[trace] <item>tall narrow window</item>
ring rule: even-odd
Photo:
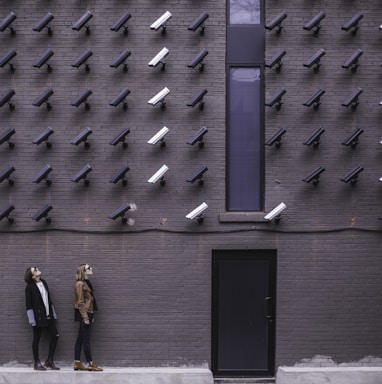
[[[260,0],[230,0],[229,5],[229,24],[260,24]]]
[[[256,67],[231,67],[229,70],[229,95],[228,99],[229,117],[227,138],[228,142],[227,148],[228,152],[228,204],[227,211],[260,211],[262,208],[262,155],[261,144],[262,140],[261,131],[261,91],[260,68]]]

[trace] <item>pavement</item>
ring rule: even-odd
[[[58,371],[49,370],[41,372],[33,370],[33,367],[8,367],[4,366],[0,368],[0,384],[191,384],[213,384],[213,376],[211,371],[206,368],[113,368],[103,367],[105,371],[99,372],[74,371],[72,366],[68,367],[63,367]]]

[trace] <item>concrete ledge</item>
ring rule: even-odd
[[[382,384],[382,367],[356,367],[346,366],[344,367],[279,367],[277,372],[276,381],[277,384],[357,384]]]
[[[58,371],[49,370],[44,372],[34,371],[33,368],[16,368],[0,367],[0,384],[93,384],[190,384],[213,384],[213,377],[210,370],[202,368],[110,368],[104,367],[104,372],[85,372],[75,371],[70,367],[65,367]]]

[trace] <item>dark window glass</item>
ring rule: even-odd
[[[260,24],[260,0],[230,0],[229,5],[229,24]]]
[[[262,208],[262,189],[261,182],[262,178],[261,123],[261,97],[260,68],[230,68],[229,73],[229,92],[228,96],[229,116],[227,139],[228,159],[228,211],[260,211]]]

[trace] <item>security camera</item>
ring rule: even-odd
[[[281,107],[282,103],[282,98],[286,91],[284,88],[280,88],[272,97],[265,102],[265,105],[271,107],[276,104],[276,108],[278,111]]]
[[[359,65],[358,61],[360,57],[363,53],[363,51],[359,49],[358,49],[342,64],[342,68],[349,69],[353,71],[351,72],[355,72]]]
[[[147,64],[151,67],[156,67],[160,62],[162,65],[162,69],[160,70],[164,71],[166,62],[164,60],[167,56],[169,54],[169,50],[165,47]]]
[[[110,65],[111,67],[118,68],[122,63],[124,64],[123,71],[126,72],[128,71],[128,64],[125,63],[126,59],[131,55],[131,52],[127,49],[122,52],[116,58]]]
[[[347,31],[351,30],[352,35],[355,35],[357,32],[359,28],[359,21],[363,18],[363,14],[360,12],[358,12],[341,27],[342,30]]]
[[[47,49],[43,54],[42,56],[41,56],[34,62],[33,67],[35,67],[39,68],[46,63],[47,63],[47,70],[49,73],[53,70],[49,62],[48,64],[48,60],[52,57],[54,53],[51,49]]]
[[[115,146],[119,143],[121,142],[124,148],[127,148],[128,144],[126,141],[126,136],[130,133],[130,129],[129,128],[125,128],[117,134],[110,142],[109,144]]]
[[[9,50],[4,56],[0,58],[0,67],[2,68],[7,64],[9,64],[11,72],[13,73],[15,70],[15,68],[12,62],[11,61],[17,54],[17,52],[13,49]]]
[[[287,132],[285,128],[280,128],[277,132],[270,137],[265,143],[265,145],[272,146],[274,143],[276,148],[280,148],[281,144],[281,139],[283,135]]]
[[[277,28],[276,33],[279,34],[280,34],[283,27],[282,26],[282,22],[287,16],[288,15],[284,12],[282,12],[274,18],[268,23],[265,26],[266,29],[271,30],[273,30],[276,26]]]
[[[92,171],[92,167],[88,164],[86,166],[77,173],[71,178],[71,181],[77,183],[81,180],[83,179],[84,181],[85,186],[87,186],[91,183],[90,182],[87,178],[87,175]]]
[[[77,98],[72,101],[71,105],[77,107],[79,107],[80,104],[85,103],[85,109],[88,110],[90,109],[90,105],[87,101],[87,99],[92,93],[93,92],[89,89],[85,89]]]
[[[286,204],[282,202],[281,203],[266,215],[265,214],[264,219],[268,221],[272,221],[274,219],[277,224],[279,222],[281,218],[281,214],[286,208]]]
[[[314,105],[314,109],[316,110],[318,109],[320,105],[320,101],[321,97],[325,92],[325,90],[323,89],[319,89],[302,105],[309,107],[313,105]]]
[[[163,186],[165,185],[164,175],[169,169],[169,167],[165,165],[163,165],[155,174],[148,179],[148,182],[153,184],[160,180],[160,185]]]
[[[316,37],[317,36],[321,28],[320,23],[325,16],[326,16],[325,12],[321,11],[317,14],[309,21],[304,25],[303,29],[310,31],[313,29],[313,33]]]
[[[201,127],[198,131],[192,138],[187,141],[187,144],[192,145],[194,145],[197,141],[199,144],[199,148],[205,147],[204,146],[204,142],[203,138],[204,136],[208,131],[209,130],[205,127]]]
[[[127,12],[125,12],[113,25],[110,29],[113,31],[119,31],[123,26],[124,28],[124,35],[127,35],[128,33],[128,27],[126,26],[125,25],[127,21],[131,18],[131,14]]]
[[[123,108],[125,111],[128,107],[128,105],[125,99],[130,94],[130,90],[128,88],[124,88],[110,103],[110,105],[115,107],[118,106],[123,100]]]
[[[51,12],[48,12],[35,26],[33,29],[35,31],[40,32],[45,28],[49,29],[48,30],[48,35],[52,35],[53,33],[51,27],[47,25],[55,18]]]
[[[270,60],[265,63],[265,66],[269,68],[273,68],[277,63],[276,71],[279,73],[283,64],[282,62],[282,58],[286,53],[287,52],[283,49],[280,49]]]
[[[91,50],[87,49],[70,65],[73,67],[78,68],[83,64],[85,64],[85,69],[87,73],[90,72],[90,67],[87,61],[93,54]]]
[[[204,183],[203,176],[206,171],[207,173],[208,167],[206,166],[200,166],[190,177],[186,179],[186,181],[191,183],[192,185],[197,179],[198,181],[199,186],[202,186]]]
[[[72,29],[77,31],[81,30],[86,24],[86,33],[88,36],[90,33],[90,29],[88,24],[87,26],[86,23],[93,17],[92,13],[88,11],[86,11],[84,15],[72,26]]]
[[[194,68],[199,65],[199,72],[203,72],[204,70],[205,62],[204,64],[203,59],[208,55],[208,51],[204,49],[203,48],[187,65],[187,67],[192,68]]]
[[[10,204],[0,210],[0,221],[5,218],[7,218],[10,225],[14,223],[14,219],[8,216],[10,215],[10,214],[15,208],[13,204]]]
[[[363,129],[359,128],[357,128],[354,132],[341,143],[342,145],[349,146],[354,149],[357,145],[358,144],[359,136],[363,133]]]
[[[13,149],[15,144],[11,141],[11,137],[15,134],[15,130],[14,128],[10,128],[5,131],[5,132],[0,135],[0,145],[4,143],[4,142],[8,142],[9,148]]]
[[[320,178],[320,174],[325,171],[325,168],[320,166],[313,171],[306,177],[301,181],[303,181],[307,183],[313,182],[312,183],[315,187],[318,183]]]
[[[311,57],[303,64],[305,68],[306,67],[311,68],[314,64],[314,71],[317,72],[318,72],[320,65],[320,59],[326,54],[325,50],[321,48]]]
[[[137,208],[135,204],[131,203],[126,203],[124,204],[113,212],[109,217],[110,219],[115,220],[119,217],[123,218],[122,219],[122,223],[124,224],[128,223],[128,220],[124,217],[126,212],[130,210],[134,212]]]
[[[304,145],[311,146],[313,145],[313,148],[317,149],[320,143],[320,138],[321,136],[325,131],[326,130],[320,127],[303,143]]]
[[[11,174],[15,171],[15,168],[12,166],[8,166],[6,169],[1,172],[0,173],[0,183],[7,179],[8,181],[8,183],[11,187],[14,183],[14,180],[10,179]]]
[[[35,177],[32,182],[38,184],[43,180],[45,180],[47,186],[50,186],[52,182],[48,177],[49,173],[53,170],[51,166],[48,163]]]
[[[362,172],[364,168],[361,166],[356,166],[356,167],[352,169],[349,173],[344,176],[344,177],[340,180],[346,183],[351,182],[351,185],[355,185],[358,180],[358,176],[360,172]]]
[[[165,87],[158,93],[148,101],[148,104],[150,104],[153,106],[160,102],[162,110],[164,110],[166,107],[165,98],[170,92],[170,90],[166,87]]]
[[[203,110],[204,108],[204,101],[203,99],[204,97],[207,93],[208,92],[206,88],[201,88],[194,94],[187,104],[187,106],[194,107],[195,107],[196,104],[199,103],[199,110]]]
[[[10,110],[12,111],[15,109],[15,105],[11,102],[11,98],[15,95],[15,91],[13,89],[9,89],[3,93],[0,97],[0,107],[1,107],[8,102]]]
[[[11,25],[13,21],[17,18],[16,14],[13,12],[11,12],[1,21],[0,26],[0,32],[4,32],[6,28],[9,28],[11,32],[12,36],[16,34],[16,32],[12,27]]]
[[[166,146],[165,140],[164,139],[167,134],[169,131],[169,129],[165,126],[160,130],[146,142],[149,144],[154,145],[160,141],[160,147],[163,148]]]
[[[51,218],[48,217],[48,213],[53,209],[53,206],[50,204],[46,204],[35,213],[35,215],[33,215],[32,219],[38,222],[39,221],[43,218],[45,218],[46,223],[49,224],[51,223]]]
[[[200,29],[200,35],[203,35],[204,33],[205,28],[204,23],[207,19],[209,16],[210,15],[206,12],[202,12],[196,19],[191,22],[187,29],[192,31],[196,31],[199,27]]]
[[[92,132],[91,128],[87,127],[74,138],[72,139],[71,144],[78,146],[81,142],[84,142],[85,148],[89,148],[90,147],[90,143],[87,140],[88,136],[93,133]]]
[[[208,208],[208,205],[204,202],[201,204],[193,210],[186,215],[186,218],[192,220],[197,219],[200,224],[203,222],[203,218],[202,215],[204,211]]]
[[[155,30],[159,30],[157,29],[162,28],[162,34],[165,34],[166,32],[166,23],[170,20],[172,16],[171,12],[167,11],[163,14],[163,15],[158,18],[155,22],[151,24],[150,29]]]
[[[122,180],[123,187],[127,185],[127,181],[125,178],[126,173],[130,170],[129,166],[125,165],[127,166],[124,166],[120,169],[110,178],[109,182],[112,183],[117,184],[118,182],[118,181]]]
[[[47,88],[33,103],[33,105],[36,106],[40,107],[43,103],[46,103],[48,111],[52,109],[52,107],[48,100],[50,96],[54,93],[52,88]]]
[[[358,99],[359,97],[363,92],[363,91],[361,88],[357,87],[344,101],[342,104],[342,106],[348,107],[351,106],[351,109],[355,110],[359,103]]]
[[[46,142],[46,144],[47,148],[51,148],[52,144],[49,142],[49,138],[54,132],[54,130],[50,127],[48,127],[31,142],[34,144],[40,145],[42,142]]]

